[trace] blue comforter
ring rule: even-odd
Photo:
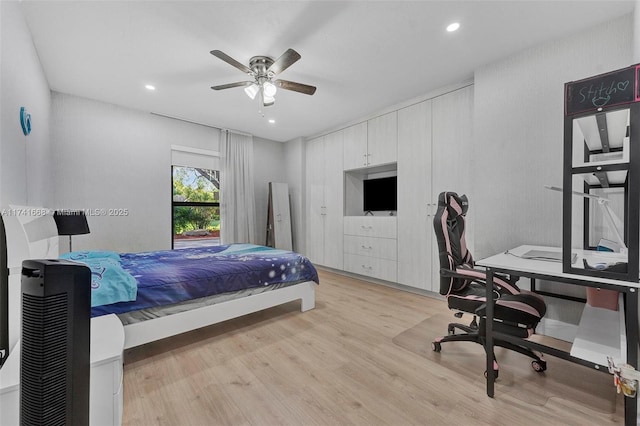
[[[187,300],[246,289],[283,283],[296,283],[306,281],[319,282],[316,269],[306,257],[294,252],[247,244],[229,245],[181,249],[164,251],[120,254],[120,264],[124,270],[134,278],[137,284],[137,297],[131,301],[124,301],[92,307],[92,316],[98,316],[110,313],[121,313],[181,302]]]

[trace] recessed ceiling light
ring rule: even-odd
[[[156,89],[155,86],[148,84],[146,86],[145,84],[145,88],[148,90],[153,91]]]
[[[460,25],[458,22],[454,22],[447,26],[447,28],[446,28],[448,32],[453,32],[459,29]]]
[[[269,119],[268,122],[272,124],[276,123],[275,122],[275,120],[273,119]]]

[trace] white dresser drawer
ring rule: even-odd
[[[397,261],[397,240],[395,239],[370,237],[350,235],[344,235],[344,252],[350,254],[355,254],[370,257]]]
[[[393,282],[397,281],[397,262],[391,260],[375,258],[345,253],[344,258],[344,266],[346,271],[358,274]]]
[[[379,216],[344,216],[344,233],[348,235],[367,236],[383,238],[397,238],[397,217]]]

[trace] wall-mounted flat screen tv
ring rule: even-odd
[[[363,186],[364,198],[363,209],[365,212],[370,211],[393,211],[397,210],[397,177],[395,176],[382,178],[368,179],[363,181]]]

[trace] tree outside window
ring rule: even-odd
[[[173,166],[172,171],[173,244],[174,248],[193,246],[218,245],[220,230],[220,215],[219,206],[220,194],[219,171],[191,167]]]

